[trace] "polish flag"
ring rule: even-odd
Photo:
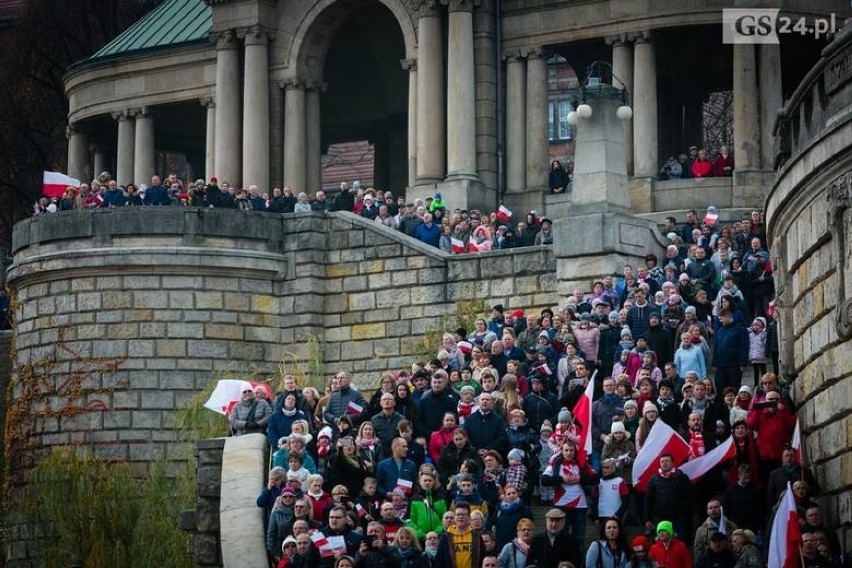
[[[510,210],[501,204],[496,213],[497,218],[502,221],[509,221],[513,214]]]
[[[320,531],[316,531],[310,534],[310,538],[313,543],[317,548],[321,549],[328,546],[328,540],[326,536]]]
[[[346,410],[347,414],[358,415],[363,414],[364,408],[353,401],[348,404]]]
[[[718,213],[707,212],[705,217],[702,223],[710,225],[715,225],[718,221],[719,217]]]
[[[355,510],[359,517],[363,517],[366,516],[367,512],[363,506],[359,503],[355,503]]]
[[[55,197],[60,198],[64,197],[66,189],[71,186],[78,190],[81,184],[78,179],[72,178],[62,173],[43,171],[43,188],[42,192],[43,196],[52,198]]]
[[[587,462],[587,458],[592,452],[592,404],[594,392],[594,386],[596,371],[594,375],[589,379],[588,384],[583,394],[576,403],[572,413],[576,421],[580,421],[579,435],[579,439],[577,451],[577,461],[581,466]]]
[[[460,254],[465,252],[465,246],[463,241],[454,237],[451,237],[451,251]]]
[[[769,544],[768,566],[775,568],[794,568],[798,566],[801,537],[799,526],[799,517],[790,482],[788,482],[786,490],[782,497],[772,524],[771,534]]]
[[[480,252],[479,248],[476,243],[471,240],[471,241],[468,242],[467,250],[472,253],[476,253]]]
[[[797,417],[796,423],[791,442],[791,447],[794,449],[798,463],[802,464],[802,453],[801,444],[800,423]]]
[[[553,373],[547,363],[545,363],[536,367],[536,369],[543,374],[547,376],[551,376]]]
[[[683,438],[659,418],[654,424],[644,444],[634,460],[632,480],[637,490],[644,492],[650,479],[656,474],[659,468],[659,459],[662,454],[670,454],[676,467],[684,461],[689,454],[690,446]]]
[[[409,494],[412,492],[413,486],[413,481],[403,479],[399,478],[397,482],[397,487],[401,489],[404,493]]]
[[[703,475],[722,462],[732,459],[736,456],[736,450],[732,436],[708,453],[685,463],[680,467],[681,471],[687,475],[693,483],[698,481]]]
[[[457,343],[457,347],[462,353],[466,354],[470,354],[472,352],[473,344],[467,341],[461,341]]]

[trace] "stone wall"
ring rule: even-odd
[[[359,386],[374,386],[381,371],[406,367],[421,356],[420,340],[425,330],[458,301],[475,298],[528,310],[556,305],[555,262],[550,246],[454,257],[349,213],[284,215],[211,209],[130,208],[62,213],[23,221],[14,228],[14,263],[7,274],[17,299],[16,366],[45,359],[53,361],[51,379],[31,411],[49,410],[36,429],[42,446],[76,443],[92,446],[102,457],[129,461],[140,467],[155,459],[180,460],[190,455],[173,430],[176,409],[210,383],[213,371],[245,372],[254,366],[263,375],[275,374],[283,355],[306,363],[311,355],[310,338],[318,340],[326,373],[348,368]],[[66,399],[62,396],[77,386],[83,394]],[[70,375],[81,384],[67,383]]]
[[[775,267],[781,317],[782,367],[786,379],[790,380],[803,431],[804,460],[812,467],[823,492],[821,503],[828,524],[836,528],[846,551],[852,549],[852,430],[849,402],[852,398],[852,265],[852,116],[848,111],[852,102],[852,34],[848,29],[823,51],[823,58],[809,73],[785,107],[776,128],[778,178],[767,200],[768,234]]]

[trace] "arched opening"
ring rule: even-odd
[[[323,66],[322,79],[327,87],[321,98],[321,137],[323,153],[322,186],[329,189],[337,187],[340,181],[359,178],[377,187],[402,191],[407,184],[407,136],[408,78],[400,63],[406,53],[403,35],[395,15],[382,3],[371,0],[357,3],[357,7],[350,10],[331,40]]]

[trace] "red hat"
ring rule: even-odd
[[[511,316],[516,319],[520,318],[524,316],[524,314],[523,310],[519,309],[515,309],[515,310],[511,312]]]
[[[216,183],[218,182],[218,178],[214,176],[210,178],[210,182],[212,183]]]
[[[648,538],[644,536],[640,535],[635,537],[632,541],[631,545],[634,552],[648,552],[650,548],[650,542]]]

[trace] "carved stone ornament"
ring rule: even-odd
[[[852,337],[852,298],[847,298],[846,287],[847,272],[850,268],[847,262],[847,228],[844,223],[844,214],[846,210],[852,208],[852,172],[848,172],[831,183],[828,189],[828,221],[835,253],[835,259],[837,263],[838,284],[837,295],[837,306],[835,310],[835,320],[836,332],[839,338],[845,340]]]
[[[226,30],[215,32],[211,32],[209,37],[212,44],[214,44],[217,50],[230,49],[236,49],[238,46],[237,35],[234,30]]]

